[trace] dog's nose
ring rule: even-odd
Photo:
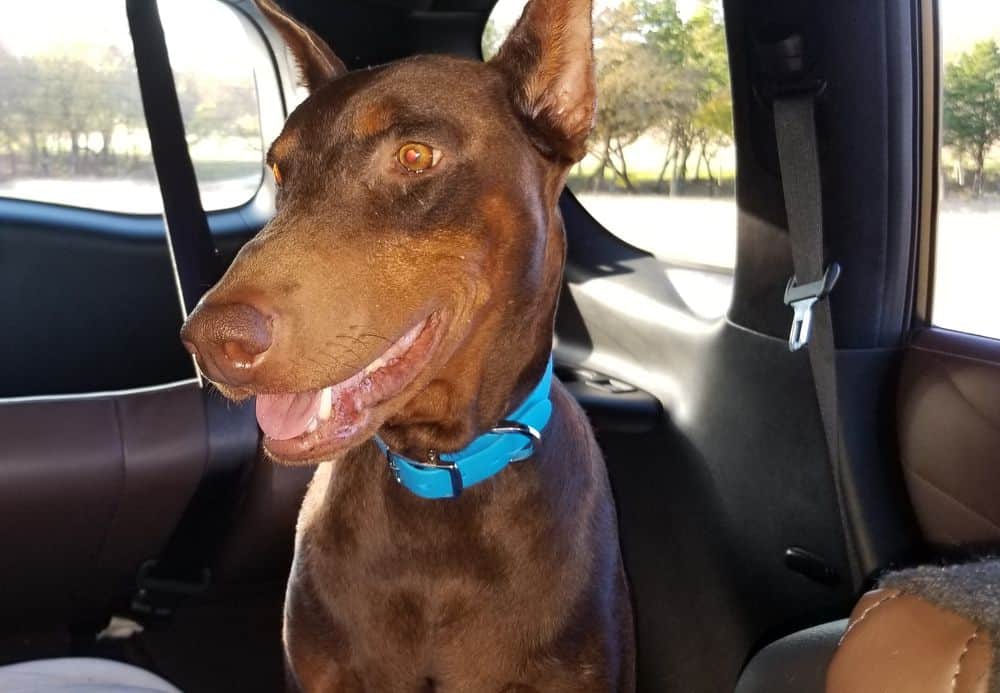
[[[271,319],[253,306],[241,303],[217,305],[200,305],[188,318],[181,331],[181,338],[186,348],[195,356],[202,371],[213,381],[235,386],[246,385],[253,381],[257,368],[272,342]]]

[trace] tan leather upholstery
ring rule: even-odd
[[[898,417],[899,448],[903,474],[917,518],[927,540],[937,544],[961,544],[1000,541],[1000,505],[996,498],[1000,482],[1000,397],[1000,348],[996,341],[936,330],[920,332],[904,358],[900,382]]]
[[[827,693],[989,693],[994,649],[989,634],[968,619],[895,588],[876,590],[865,595],[855,608],[827,674]]]

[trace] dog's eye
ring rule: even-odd
[[[425,144],[419,143],[407,143],[400,148],[397,153],[397,160],[405,169],[411,172],[418,173],[425,171],[436,165],[440,157],[440,152]]]
[[[273,163],[271,167],[275,182],[278,186],[282,186],[282,178],[281,174],[280,169],[277,163]]]

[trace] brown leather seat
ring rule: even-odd
[[[985,562],[958,566],[927,567],[891,574],[882,580],[880,588],[865,595],[855,608],[827,673],[827,693],[998,693],[1000,689],[999,663],[996,650],[1000,640],[1000,562]]]

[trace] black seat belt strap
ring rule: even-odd
[[[834,486],[853,579],[859,578],[854,542],[841,470],[841,415],[839,409],[835,337],[829,297],[840,276],[841,268],[836,262],[825,263],[822,181],[816,122],[816,101],[823,88],[819,82],[794,82],[775,92],[773,103],[777,145],[794,271],[786,286],[785,303],[794,310],[788,348],[794,352],[808,345],[808,353]],[[790,44],[801,51],[801,38],[795,36],[780,47],[783,54],[801,58],[801,53],[789,49]]]
[[[168,242],[185,318],[193,309],[201,297],[222,275],[222,264],[213,242],[201,201],[195,172],[188,148],[183,121],[156,0],[127,0],[126,6],[146,123],[150,137],[153,161],[162,197]]]
[[[812,325],[814,317],[824,325],[832,325],[830,319],[820,320],[821,313],[829,315],[829,301],[825,300],[839,279],[840,267],[837,263],[825,264],[821,178],[815,119],[815,95],[808,93],[775,98],[774,113],[779,157],[792,251],[794,274],[786,286],[785,303],[794,309],[789,342],[790,350],[795,351],[807,345],[813,334]]]
[[[151,142],[153,161],[162,198],[167,240],[183,313],[186,318],[201,297],[222,275],[223,267],[211,237],[185,135],[184,125],[156,0],[126,0],[126,6],[144,112]],[[200,481],[179,522],[158,557],[148,561],[140,568],[132,609],[140,615],[168,616],[181,601],[208,588],[211,580],[210,567],[242,497],[245,479],[256,456],[245,454],[248,448],[256,452],[257,431],[251,408],[226,404],[221,397],[202,390],[208,440],[205,466]]]

